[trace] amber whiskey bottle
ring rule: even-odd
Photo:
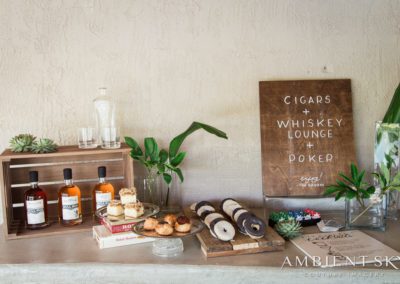
[[[72,175],[72,171],[69,167],[63,170],[64,178],[65,185],[59,190],[58,197],[59,220],[62,225],[69,226],[76,225],[82,223],[81,194],[79,187],[73,184]]]
[[[114,199],[114,192],[115,194],[114,188],[112,184],[106,181],[106,167],[102,166],[98,168],[98,172],[99,182],[98,182],[93,189],[92,194],[92,198],[93,204],[92,202],[93,213],[98,209],[100,208],[108,205],[110,201]]]
[[[31,188],[26,191],[24,195],[25,210],[26,222],[26,227],[29,229],[40,229],[48,226],[47,203],[47,198],[46,194],[38,185],[38,171],[30,171],[29,174]]]

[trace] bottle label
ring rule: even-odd
[[[63,220],[74,220],[79,218],[79,211],[78,196],[62,196],[62,214]]]
[[[104,193],[100,192],[96,192],[96,210],[102,207],[106,206],[110,203],[111,199],[111,194],[110,192]]]
[[[44,204],[43,199],[38,199],[40,200],[30,200],[32,201],[27,200],[26,202],[27,218],[27,222],[29,225],[40,224],[45,222]]]

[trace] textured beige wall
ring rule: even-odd
[[[98,87],[107,86],[119,102],[123,116],[123,133],[142,139],[146,136],[157,136],[165,147],[170,138],[182,131],[194,120],[207,122],[226,131],[230,137],[227,142],[198,132],[187,140],[183,147],[190,152],[184,164],[185,177],[184,196],[186,201],[208,198],[231,196],[261,202],[261,172],[258,93],[258,81],[270,79],[314,78],[352,78],[356,148],[358,159],[362,166],[371,167],[373,156],[373,135],[374,121],[382,118],[400,77],[400,1],[333,1],[325,0],[283,1],[215,1],[30,1],[0,0],[0,148],[7,147],[9,138],[23,131],[53,138],[60,144],[76,143],[76,128],[87,120]]]

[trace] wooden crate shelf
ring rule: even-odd
[[[105,150],[100,148],[84,150],[75,146],[60,146],[57,152],[45,154],[19,153],[14,153],[7,149],[0,156],[0,184],[3,204],[4,226],[5,235],[7,239],[14,239],[45,236],[49,235],[69,233],[88,230],[96,223],[91,214],[91,193],[94,185],[98,182],[97,167],[102,166],[107,166],[107,178],[114,186],[117,192],[121,187],[128,187],[133,186],[133,162],[129,155],[130,148],[124,144],[119,149]],[[57,207],[58,203],[57,196],[59,188],[64,184],[63,177],[63,168],[72,168],[74,183],[80,187],[82,198],[82,211],[84,218],[83,224],[71,227],[60,226],[57,221],[58,215]],[[46,192],[48,199],[48,213],[51,225],[45,229],[37,230],[25,230],[24,193],[30,186],[28,172],[36,169],[39,173],[39,185]]]

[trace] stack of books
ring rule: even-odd
[[[101,220],[101,225],[95,226],[93,228],[93,237],[97,242],[100,249],[116,247],[137,244],[143,243],[150,242],[154,241],[154,238],[150,238],[138,235],[132,231],[132,227],[137,223],[133,222],[128,222],[124,220],[118,221],[109,221],[106,217]]]

